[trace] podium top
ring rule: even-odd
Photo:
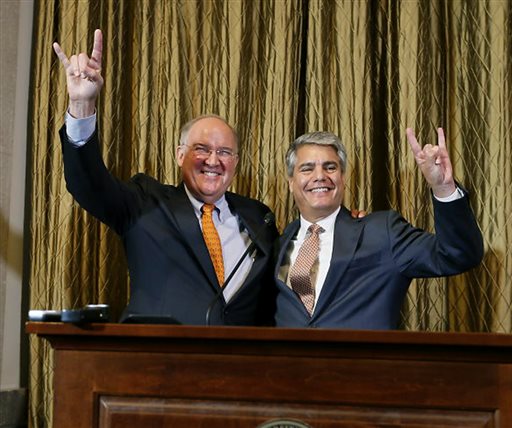
[[[346,344],[351,343],[379,345],[409,345],[464,347],[481,347],[507,349],[512,350],[512,334],[490,333],[425,332],[413,331],[385,330],[306,329],[295,328],[209,326],[128,324],[107,323],[87,324],[75,324],[55,322],[27,322],[25,331],[30,334],[35,334],[44,338],[57,337],[80,337],[150,339],[197,339],[222,341],[231,340],[261,342],[289,343],[297,342],[313,344],[317,343]]]

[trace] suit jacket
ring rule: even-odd
[[[361,219],[353,219],[348,211],[342,207],[335,221],[333,252],[330,266],[313,314],[309,316],[299,298],[278,276],[289,243],[299,230],[300,221],[296,220],[288,226],[276,246],[276,265],[274,273],[277,291],[276,325],[292,327],[315,327],[365,329],[397,329],[402,304],[411,280],[416,277],[434,277],[458,274],[478,264],[483,256],[483,245],[482,236],[469,206],[467,195],[461,199],[447,203],[434,201],[435,235],[414,227],[394,211],[376,212]]]
[[[263,285],[270,286],[272,282],[271,254],[272,246],[278,234],[274,225],[265,228],[263,218],[271,209],[258,201],[228,192],[225,196],[229,206],[253,240],[260,231],[257,242],[257,252],[251,269],[244,283],[226,305],[196,216],[182,184],[177,187],[163,184],[144,174],[138,174],[128,182],[122,182],[111,175],[106,168],[100,154],[97,131],[84,146],[78,148],[71,146],[64,126],[60,131],[63,153],[65,177],[68,190],[83,208],[117,232],[121,238],[127,259],[130,277],[130,301],[121,319],[133,314],[172,316],[184,324],[205,324],[207,310],[214,298],[219,296],[211,313],[211,324],[242,325],[267,324],[272,318],[273,312],[271,302],[266,295]]]

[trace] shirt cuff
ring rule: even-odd
[[[460,199],[464,197],[464,194],[462,190],[458,187],[457,187],[455,191],[450,195],[446,197],[438,197],[434,195],[435,199],[441,202],[451,202]]]
[[[75,118],[68,113],[70,112],[66,112],[65,120],[66,126],[66,132],[71,144],[76,147],[80,147],[84,145],[94,132],[96,125],[96,113],[88,117],[79,119]]]

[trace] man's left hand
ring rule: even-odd
[[[432,189],[434,195],[440,198],[450,196],[457,189],[453,177],[453,171],[452,166],[446,146],[444,132],[442,128],[438,128],[438,145],[427,144],[422,148],[419,144],[415,136],[414,132],[411,128],[407,128],[406,132],[409,144],[413,152],[416,162],[425,178]]]

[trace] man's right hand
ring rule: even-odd
[[[357,218],[362,218],[366,216],[367,215],[367,211],[365,210],[351,209],[351,214],[352,218],[356,219]]]
[[[101,72],[102,50],[102,35],[101,30],[97,29],[94,34],[94,43],[92,52],[89,58],[86,53],[73,54],[69,59],[65,54],[58,43],[53,43],[53,48],[63,66],[66,73],[67,87],[70,102],[69,109],[69,113],[76,118],[82,118],[90,116],[95,113],[95,107],[96,99],[103,85],[104,81]]]

